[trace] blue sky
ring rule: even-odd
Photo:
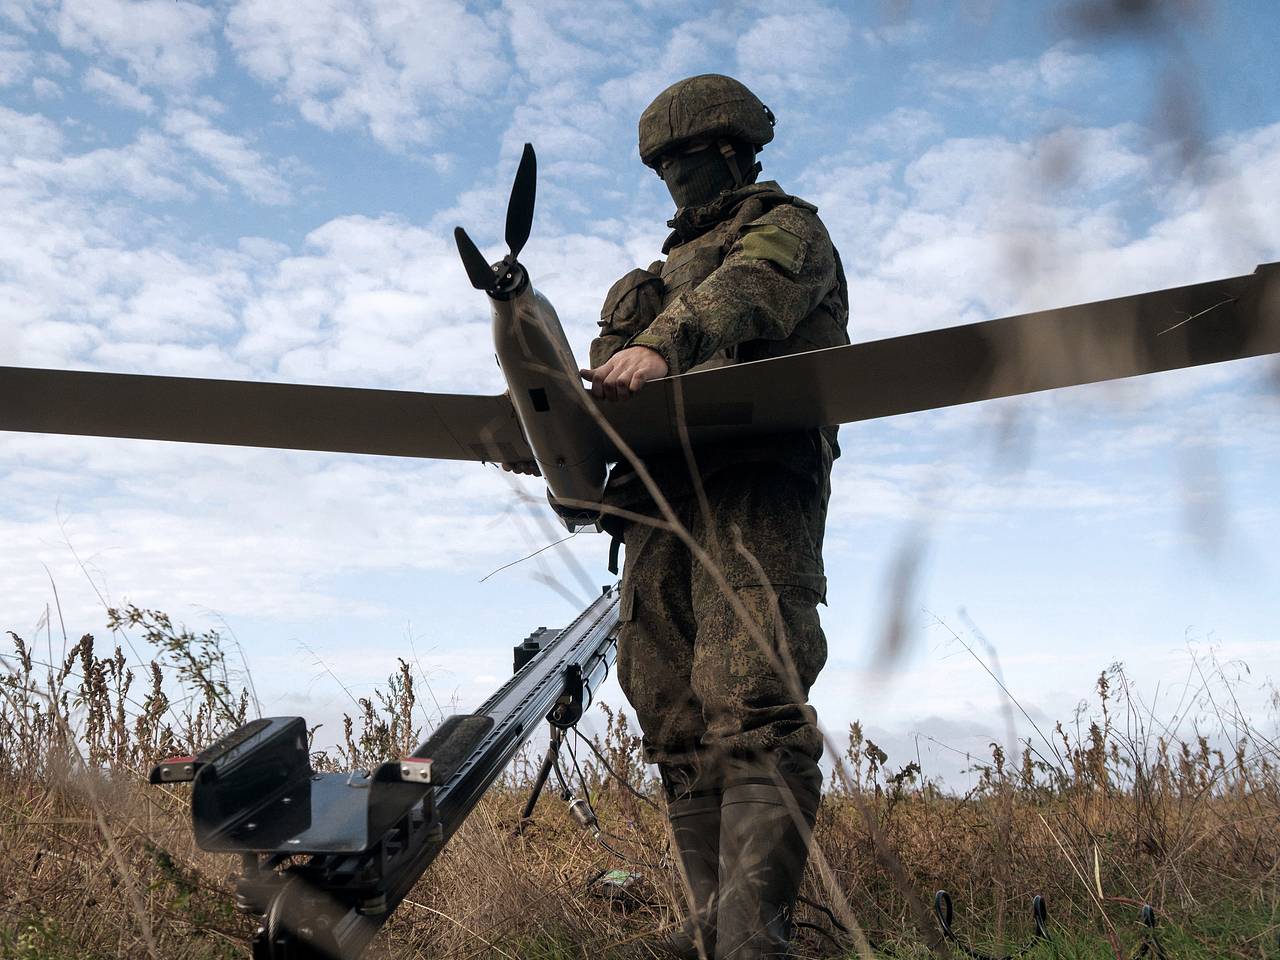
[[[540,157],[539,209],[525,260],[583,355],[605,290],[617,276],[656,257],[671,201],[635,155],[635,119],[666,84],[699,71],[730,72],[756,90],[780,118],[764,173],[817,204],[849,271],[853,339],[871,338],[1238,274],[1280,257],[1280,70],[1273,55],[1280,17],[1270,3],[1170,3],[1145,23],[1107,21],[1097,3],[618,3],[190,2],[163,0],[3,0],[0,24],[0,363],[485,393],[499,391],[484,300],[467,286],[449,235],[460,222],[493,254],[520,144],[532,140]],[[1280,621],[1280,512],[1273,497],[1280,452],[1274,361],[1261,360],[858,425],[843,430],[827,546],[831,660],[813,695],[832,733],[860,716],[899,761],[917,732],[978,753],[1003,732],[998,691],[947,630],[986,635],[1023,705],[1043,717],[1067,718],[1099,670],[1118,660],[1152,697],[1181,689],[1191,644],[1251,664],[1245,703],[1267,723],[1265,681],[1280,672],[1274,625]],[[536,625],[562,623],[576,610],[545,578],[583,597],[606,579],[604,539],[588,534],[480,583],[488,572],[554,539],[537,485],[474,465],[0,434],[0,626],[32,636],[56,587],[71,633],[103,629],[99,595],[165,609],[195,625],[225,623],[244,645],[265,709],[330,721],[348,702],[316,658],[360,692],[412,653],[440,699],[474,704],[502,677],[512,644]],[[896,606],[912,615],[903,650],[883,656],[883,624]],[[906,554],[919,559],[906,581],[894,576]]]

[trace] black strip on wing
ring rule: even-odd
[[[471,396],[290,384],[0,367],[0,430],[85,435],[456,460],[511,460],[532,458],[507,396]]]

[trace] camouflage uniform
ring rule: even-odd
[[[822,746],[806,696],[827,655],[816,607],[826,590],[821,554],[832,460],[839,454],[834,427],[696,447],[694,455],[710,509],[703,517],[683,452],[648,458],[645,465],[695,541],[716,559],[725,579],[775,648],[767,652],[739,620],[713,574],[699,565],[678,535],[640,522],[608,522],[626,543],[618,675],[644,732],[647,757],[655,763],[691,763],[704,751],[738,754],[786,747],[818,759]],[[840,261],[814,207],[767,182],[742,186],[704,206],[680,211],[664,248],[667,259],[623,276],[610,291],[602,311],[601,332],[590,348],[593,367],[626,346],[643,345],[659,351],[674,374],[713,365],[756,360],[847,343],[847,292]],[[614,468],[604,494],[605,507],[660,517],[642,482],[625,462]],[[778,660],[795,665],[793,678],[778,675]],[[735,535],[754,561],[735,548]]]
[[[620,680],[642,727],[647,758],[658,764],[687,915],[670,943],[685,957],[750,960],[789,955],[791,922],[820,796],[822,744],[807,693],[827,657],[816,605],[826,597],[821,552],[832,460],[839,454],[834,427],[703,445],[694,448],[692,469],[684,452],[648,457],[645,466],[697,550],[671,530],[645,520],[663,515],[627,461],[613,468],[603,495],[607,528],[626,543],[618,659]],[[678,209],[662,260],[620,278],[608,295],[590,361],[597,369],[619,350],[640,346],[659,352],[673,375],[712,365],[758,360],[847,343],[847,290],[839,259],[813,206],[788,195],[773,182],[755,183],[755,153],[773,138],[774,115],[751,91],[733,78],[704,74],[671,85],[646,108],[638,124],[641,159],[661,176]]]

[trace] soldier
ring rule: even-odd
[[[618,675],[643,730],[646,755],[659,769],[689,905],[687,956],[749,958],[785,955],[820,789],[822,743],[807,695],[827,655],[817,610],[826,590],[821,553],[832,461],[839,454],[834,427],[749,440],[700,445],[692,451],[695,469],[683,452],[647,458],[645,465],[687,532],[716,562],[713,570],[697,562],[686,542],[664,525],[620,518],[619,512],[662,519],[648,489],[625,459],[612,470],[604,495],[606,529],[625,543]],[[841,263],[814,206],[786,193],[773,181],[757,182],[756,153],[773,138],[774,114],[740,82],[717,74],[682,79],[658,95],[639,118],[639,157],[663,179],[677,208],[661,260],[622,277],[609,291],[585,376],[601,399],[623,401],[657,377],[847,343],[847,288]],[[752,624],[736,616],[729,594],[737,595]]]

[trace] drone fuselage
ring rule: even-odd
[[[514,262],[499,288],[490,293],[495,351],[518,420],[541,473],[546,480],[552,505],[570,529],[595,522],[605,478],[607,441],[578,373],[578,365],[553,305],[530,284],[524,268]]]

